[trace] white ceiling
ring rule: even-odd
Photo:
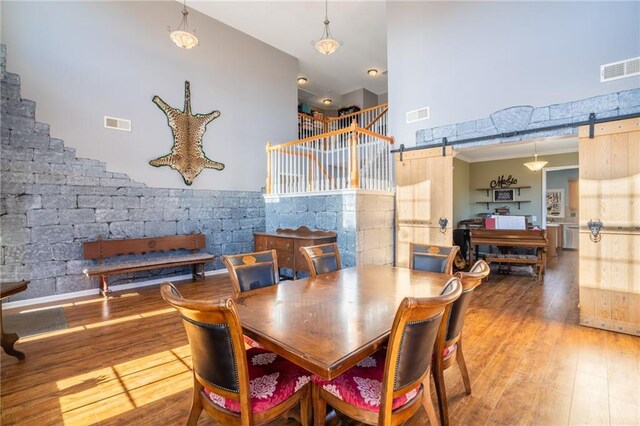
[[[456,147],[457,154],[456,158],[472,163],[477,162],[517,158],[532,158],[534,153],[534,140],[523,142],[507,143],[473,147],[465,149],[463,146]],[[574,152],[578,152],[578,137],[570,136],[539,139],[535,141],[535,147],[540,158],[548,155]]]
[[[387,69],[386,26],[386,1],[328,1],[328,14],[332,36],[343,43],[332,55],[323,55],[316,51],[312,43],[320,38],[324,29],[325,5],[323,1],[300,0],[296,1],[216,1],[194,0],[188,2],[188,6],[285,52],[299,59],[299,75],[307,78],[309,82],[300,88],[316,95],[314,105],[327,109],[319,102],[327,97],[335,101],[331,108],[338,108],[340,95],[362,88],[377,94],[385,93],[387,89],[387,76],[381,73]],[[367,76],[367,69],[376,68],[381,72],[374,78]],[[197,28],[199,22],[190,19],[191,26]]]

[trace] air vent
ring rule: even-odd
[[[622,61],[606,64],[601,66],[601,82],[605,82],[619,79],[629,77],[640,75],[640,56]]]
[[[406,122],[408,123],[412,123],[418,121],[424,120],[429,118],[429,110],[428,106],[423,108],[407,112],[406,115]]]
[[[105,116],[104,119],[104,127],[106,128],[125,131],[131,131],[131,121],[124,119]]]

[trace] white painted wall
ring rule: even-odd
[[[201,46],[188,51],[177,48],[169,39],[167,26],[175,27],[180,23],[182,5],[177,2],[19,2],[3,1],[1,5],[2,41],[8,48],[8,71],[21,75],[23,97],[37,102],[36,120],[51,124],[51,135],[64,140],[66,145],[77,149],[78,156],[105,161],[109,170],[128,173],[134,179],[156,187],[185,188],[181,175],[167,167],[156,168],[149,165],[148,161],[169,153],[173,140],[165,115],[150,100],[157,94],[170,105],[182,108],[184,101],[184,80],[191,81],[192,111],[205,113],[220,109],[221,116],[209,124],[203,140],[204,150],[208,157],[227,165],[223,172],[205,169],[194,182],[192,188],[231,190],[259,190],[264,184],[266,169],[265,146],[268,140],[276,143],[296,139],[297,59],[211,18],[194,11],[189,14],[190,26],[195,27]],[[129,133],[103,129],[103,115],[131,119],[133,131]]]
[[[640,87],[640,77],[604,83],[599,82],[600,65],[640,55],[640,2],[399,2],[391,1],[387,5],[390,125],[397,142],[415,146],[415,130],[483,118],[500,109],[518,105],[540,106],[571,101],[633,88]],[[407,125],[404,113],[425,106],[430,106],[431,119]]]

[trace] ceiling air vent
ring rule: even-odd
[[[104,127],[106,128],[125,131],[131,131],[131,120],[124,119],[104,116]]]
[[[606,64],[601,66],[600,79],[601,82],[605,82],[619,79],[629,77],[640,75],[640,56],[622,61]]]
[[[406,122],[408,123],[412,123],[417,121],[424,120],[429,118],[429,110],[428,106],[423,108],[407,112],[406,115]]]

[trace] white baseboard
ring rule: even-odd
[[[4,309],[16,308],[46,303],[66,300],[76,298],[101,294],[97,288],[96,289],[86,290],[61,294],[34,298],[10,302],[7,302],[2,305]],[[145,281],[109,286],[109,288],[112,292],[116,292],[133,289],[160,284],[166,281],[177,281],[191,279],[192,274],[183,275],[159,278]],[[226,269],[217,269],[219,270],[206,271],[204,275],[210,276],[228,273]]]

